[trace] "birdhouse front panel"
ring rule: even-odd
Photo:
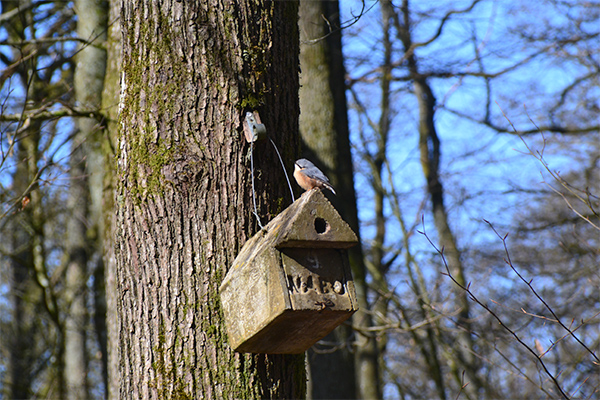
[[[294,310],[311,309],[323,309],[345,311],[352,311],[356,305],[352,303],[355,299],[353,285],[348,285],[353,281],[349,275],[348,258],[345,251],[336,249],[312,249],[286,248],[281,250],[282,264],[286,278],[291,305]]]

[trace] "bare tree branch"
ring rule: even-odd
[[[574,332],[565,325],[548,304],[536,291],[532,284],[532,280],[527,281],[514,266],[511,260],[506,241],[508,234],[501,236],[496,230],[491,223],[486,220],[483,221],[489,226],[499,239],[501,239],[506,257],[504,261],[506,262],[519,278],[523,282],[527,285],[530,290],[535,296],[552,315],[557,323],[585,349],[589,353],[590,353],[597,363],[600,363],[600,360],[596,354],[585,345],[574,333]]]
[[[444,253],[444,248],[438,249],[431,239],[430,239],[425,230],[424,219],[422,220],[423,232],[419,231],[427,240],[436,252],[440,255],[446,270],[445,274],[451,279],[453,283],[468,294],[472,301],[473,301],[484,309],[509,333],[514,337],[519,344],[535,357],[545,372],[550,378],[563,398],[570,399],[570,396],[564,392],[556,377],[552,374],[540,356],[516,334],[516,332],[506,325],[504,321],[486,304],[481,301],[470,289],[470,283],[463,285],[454,278],[446,261]]]
[[[45,108],[27,111],[26,113],[21,113],[0,115],[0,121],[7,122],[16,122],[24,120],[48,120],[65,117],[80,117],[93,118],[99,120],[103,120],[103,114],[98,111],[100,110],[90,110],[67,107],[66,106],[60,109],[52,111]]]

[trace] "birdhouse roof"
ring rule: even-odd
[[[350,227],[342,218],[320,190],[310,190],[304,194],[268,224],[265,229],[272,240],[275,247],[280,248],[290,247],[333,248],[343,249],[351,247],[358,243],[357,237]]]
[[[246,242],[240,251],[234,262],[233,269],[238,269],[265,252],[265,250],[275,248],[325,248],[346,249],[359,243],[357,237],[350,227],[342,218],[320,190],[312,190],[305,193]]]

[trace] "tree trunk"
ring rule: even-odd
[[[11,271],[12,317],[12,328],[10,337],[8,371],[8,398],[30,398],[33,394],[33,369],[36,357],[35,352],[35,323],[34,318],[40,299],[39,289],[32,278],[31,274],[34,269],[32,232],[35,235],[33,216],[33,204],[17,213],[10,225],[12,227],[11,242],[12,251],[10,267]],[[26,190],[34,180],[37,173],[37,148],[39,139],[38,126],[24,132],[17,148],[17,157],[18,161],[13,178],[13,187],[17,196],[25,194],[29,200],[31,194]]]
[[[88,373],[87,334],[89,325],[87,299],[88,261],[99,246],[92,245],[101,237],[100,196],[102,189],[102,162],[99,144],[99,122],[92,118],[78,118],[76,122],[77,132],[72,142],[69,197],[68,203],[69,215],[67,234],[67,250],[69,261],[66,276],[64,295],[68,309],[65,317],[65,377],[69,399],[84,399],[89,397],[87,378]],[[91,0],[78,0],[75,5],[78,18],[77,31],[78,37],[91,43],[82,45],[76,56],[77,65],[74,76],[75,98],[78,106],[87,109],[100,109],[106,61],[106,51],[103,46],[106,39],[106,2]],[[97,328],[103,329],[102,318],[95,318]],[[106,348],[100,340],[100,349]],[[96,303],[101,303],[96,295]]]
[[[106,310],[105,314],[106,332],[106,374],[105,395],[107,399],[117,399],[119,391],[119,359],[118,355],[119,337],[117,299],[115,240],[116,217],[115,210],[115,189],[116,185],[115,162],[115,144],[117,140],[118,128],[118,117],[120,89],[120,77],[122,61],[121,52],[122,45],[120,24],[119,20],[121,9],[120,1],[112,0],[109,4],[106,48],[107,52],[107,60],[102,99],[102,108],[105,119],[105,133],[101,142],[105,162],[102,199],[103,225],[103,257],[102,270],[104,277]]]
[[[343,61],[338,1],[305,1],[300,3],[301,54],[300,125],[304,156],[316,162],[330,179],[338,195],[329,198],[355,232],[359,234],[353,176],[353,170],[348,127],[347,106],[345,92],[345,71]],[[358,333],[354,357],[348,344],[352,333],[348,326],[341,326],[323,340],[334,343],[340,347],[336,352],[320,354],[310,349],[308,353],[308,365],[310,373],[309,398],[381,398],[377,351],[374,339]],[[353,316],[353,325],[364,327],[373,325],[368,310],[365,270],[361,246],[352,247],[349,253],[360,310]]]
[[[419,139],[420,161],[427,184],[427,189],[431,200],[433,217],[439,239],[439,248],[443,248],[450,271],[455,279],[464,287],[466,282],[464,268],[454,236],[449,226],[447,215],[443,200],[443,188],[439,173],[439,168],[441,157],[440,141],[436,129],[434,119],[436,99],[426,78],[420,74],[419,67],[414,52],[412,39],[410,31],[410,11],[408,1],[404,0],[402,8],[403,21],[396,20],[396,26],[405,51],[410,75],[413,81],[415,96],[417,100],[419,109]],[[464,386],[464,391],[467,397],[471,399],[478,398],[480,389],[484,386],[478,374],[479,368],[472,338],[473,331],[471,327],[470,306],[466,293],[460,289],[456,290],[456,303],[460,310],[458,323],[459,330],[455,344],[447,355],[448,360],[454,376],[460,386],[470,383]],[[466,374],[466,378],[463,383],[462,374],[463,370]],[[438,388],[442,387],[440,382]]]
[[[86,221],[88,205],[88,192],[85,165],[85,153],[82,146],[80,132],[75,136],[81,140],[72,142],[74,147],[71,154],[70,171],[71,176],[68,201],[69,219],[67,226],[66,251],[69,259],[65,279],[64,298],[67,306],[64,324],[64,340],[65,344],[64,357],[64,372],[68,399],[86,399],[88,395],[86,379],[88,371],[88,360],[86,352],[86,333],[88,325],[87,301],[87,276],[88,244],[86,238]]]
[[[116,277],[118,318],[119,398],[301,398],[305,391],[305,370],[303,356],[237,354],[229,347],[223,323],[218,288],[241,246],[258,228],[251,210],[252,200],[248,152],[250,147],[242,138],[242,121],[247,110],[258,108],[264,123],[286,160],[293,160],[297,148],[298,126],[298,61],[297,4],[293,2],[223,2],[219,0],[182,2],[124,1],[121,22],[123,33],[123,65],[120,126],[121,130],[117,143],[116,232]],[[268,142],[257,143],[254,157],[258,211],[263,222],[277,214],[290,200],[285,179],[276,154]]]
[[[101,356],[102,378],[105,389],[108,382],[107,375],[108,361],[106,316],[107,310],[106,300],[105,269],[103,260],[104,236],[103,198],[105,170],[113,164],[112,159],[107,163],[105,159],[105,131],[98,120],[90,118],[78,118],[79,134],[84,137],[85,162],[88,194],[87,231],[90,251],[88,269],[93,275],[93,319],[97,341]],[[117,110],[118,98],[112,100],[112,106],[103,107],[104,78],[106,73],[107,55],[108,0],[78,0],[75,5],[78,18],[77,31],[78,37],[89,41],[77,55],[77,65],[74,76],[77,105],[86,109],[98,109],[107,115],[111,109]],[[120,25],[116,22],[113,26]]]
[[[435,105],[435,99],[429,86],[424,79],[415,80],[415,94],[418,99],[420,112],[419,143],[421,163],[427,182],[427,187],[432,203],[432,208],[434,220],[439,239],[439,248],[443,248],[446,261],[452,275],[462,286],[466,286],[464,270],[454,236],[448,224],[448,218],[443,201],[443,187],[439,177],[440,146],[433,120]],[[464,388],[468,398],[475,399],[479,397],[478,390],[483,386],[478,374],[477,360],[474,355],[470,314],[470,305],[466,293],[457,287],[456,294],[456,303],[460,308],[458,324],[460,325],[455,346],[451,349],[456,353],[448,355],[451,368],[459,384],[471,383]],[[460,378],[462,367],[468,378],[463,383]]]

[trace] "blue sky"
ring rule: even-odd
[[[442,143],[442,177],[446,192],[446,202],[458,235],[470,240],[481,240],[477,233],[482,227],[482,218],[495,220],[502,225],[509,224],[511,203],[515,207],[522,198],[515,189],[537,187],[543,189],[543,166],[532,157],[525,154],[526,148],[516,135],[501,133],[453,114],[442,108],[454,109],[480,119],[485,113],[485,81],[479,77],[429,79],[439,106],[436,116],[436,127]],[[486,72],[494,72],[525,58],[534,51],[506,32],[524,22],[515,10],[522,5],[518,1],[508,2],[491,1],[479,3],[471,13],[457,16],[447,24],[440,38],[431,45],[417,50],[417,57],[423,71],[479,71],[470,37],[475,34]],[[537,124],[545,125],[546,98],[551,96],[585,72],[580,66],[547,57],[534,61],[507,74],[493,83],[490,112],[495,124],[508,127],[508,122],[502,115],[503,110],[518,129],[528,130],[535,128],[530,118]],[[408,215],[417,211],[424,196],[424,181],[419,163],[416,106],[416,101],[403,81],[394,85],[398,90],[391,100],[395,113],[388,149],[396,188],[407,197],[403,204]],[[381,34],[378,8],[376,5],[355,24],[343,31],[347,72],[351,78],[359,77],[373,68],[382,55],[378,42]],[[456,9],[466,8],[470,1],[426,1],[410,3],[416,14],[421,11],[428,15],[443,16],[449,4]],[[550,142],[545,156],[551,168],[565,171],[571,166],[573,154],[564,154],[565,147],[553,146]],[[373,120],[378,117],[379,88],[376,84],[355,84],[362,95],[361,101],[371,107],[369,111]],[[434,19],[418,24],[413,32],[415,40],[426,40],[440,22]],[[355,162],[359,164],[357,155],[360,151],[357,114],[350,110],[352,141],[355,146]],[[369,196],[361,196],[359,206],[361,221],[369,221],[373,215]],[[342,20],[347,20],[360,9],[361,2],[342,2]],[[556,24],[564,23],[562,16],[545,7],[542,13]],[[535,148],[541,148],[541,135],[530,135],[524,139]],[[355,179],[364,194],[364,177],[359,173]],[[363,223],[363,237],[372,237],[372,229]],[[399,59],[403,53],[398,43],[393,59]],[[545,134],[548,140],[561,139],[550,134]],[[393,74],[398,77],[406,73],[402,69]],[[368,60],[356,62],[356,56]]]

